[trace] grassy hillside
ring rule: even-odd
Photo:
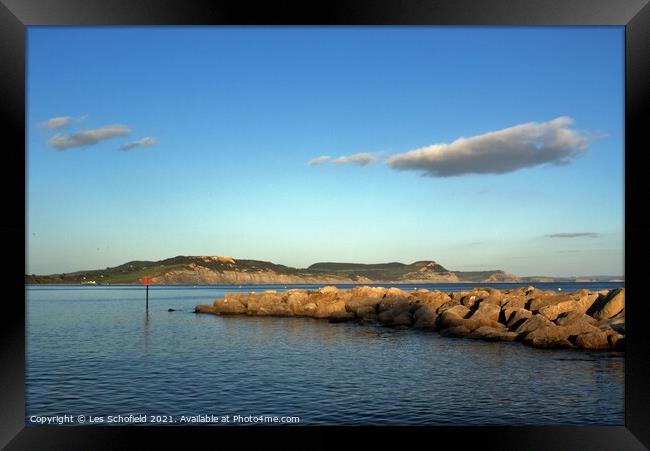
[[[276,275],[285,277],[338,278],[349,280],[361,280],[374,282],[427,279],[435,274],[452,274],[445,267],[433,261],[420,261],[409,264],[395,262],[375,264],[346,263],[338,262],[318,262],[305,269],[294,268],[258,260],[236,260],[226,257],[177,256],[159,261],[131,261],[120,265],[99,270],[86,270],[63,274],[39,275],[26,275],[25,279],[27,284],[50,283],[86,283],[93,281],[98,284],[126,284],[139,283],[142,277],[160,277],[172,271],[189,273],[208,270],[215,273],[227,274],[240,273],[265,274],[273,280]],[[500,271],[486,271],[464,272],[456,271],[455,273],[462,281],[481,281]]]

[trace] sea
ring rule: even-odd
[[[304,288],[317,289],[317,285],[203,286],[150,286],[147,311],[144,286],[26,285],[26,425],[36,427],[44,424],[109,426],[140,425],[221,427],[225,426],[376,425],[425,426],[450,425],[624,425],[624,352],[532,349],[517,342],[493,342],[440,336],[434,332],[302,318],[223,316],[193,313],[196,304],[209,304],[226,293]],[[425,288],[449,292],[487,285],[501,289],[532,285],[545,290],[613,289],[624,285],[620,283],[450,284],[398,285],[405,290]]]

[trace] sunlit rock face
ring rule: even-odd
[[[444,336],[499,341],[518,341],[535,348],[558,348],[623,350],[625,341],[625,288],[596,292],[584,290],[563,294],[535,289],[531,287],[508,290],[485,288],[448,293],[423,289],[408,291],[402,289],[364,286],[350,289],[339,289],[333,286],[326,286],[317,290],[294,289],[282,292],[273,291],[227,294],[224,299],[216,299],[212,305],[197,305],[194,312],[221,315],[248,315],[252,316],[307,317],[329,320],[333,322],[351,321],[363,324],[375,323],[391,327],[411,328],[437,331]]]

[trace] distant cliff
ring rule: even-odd
[[[159,261],[133,261],[114,267],[60,274],[42,275],[25,275],[26,284],[54,284],[58,283],[81,284],[138,284],[143,276],[152,277],[153,284],[233,284],[237,285],[260,284],[300,284],[413,283],[506,282],[526,282],[533,278],[521,278],[500,270],[472,271],[473,272],[451,271],[434,261],[419,261],[409,264],[396,262],[375,264],[324,262],[316,263],[304,269],[300,269],[258,260],[242,260],[224,256],[179,256]],[[547,281],[555,281],[552,277]]]

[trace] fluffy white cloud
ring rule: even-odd
[[[321,165],[328,162],[332,158],[329,156],[320,156],[309,161],[308,163],[310,166]]]
[[[578,155],[587,149],[589,141],[586,136],[567,127],[574,122],[572,118],[564,116],[545,122],[532,122],[467,138],[462,137],[450,143],[435,144],[392,156],[385,162],[393,169],[419,171],[424,175],[434,177],[447,177],[468,174],[500,174],[515,171],[519,169],[545,164],[561,165],[569,163]]]
[[[148,147],[157,144],[156,138],[146,137],[139,140],[129,143],[125,144],[120,147],[121,150],[128,150],[139,147]]]
[[[66,150],[71,148],[88,146],[96,144],[102,141],[117,137],[130,135],[131,131],[129,128],[123,125],[115,124],[93,129],[84,130],[66,135],[58,134],[49,140],[49,145],[59,150]]]
[[[376,161],[376,157],[373,154],[365,152],[367,153],[358,153],[347,156],[342,156],[337,158],[333,160],[333,163],[342,165],[343,164],[352,164],[356,165],[365,166],[373,163]]]
[[[40,127],[48,129],[57,129],[67,127],[71,123],[73,118],[69,116],[63,116],[59,117],[55,117],[51,118],[46,121],[40,123]]]

